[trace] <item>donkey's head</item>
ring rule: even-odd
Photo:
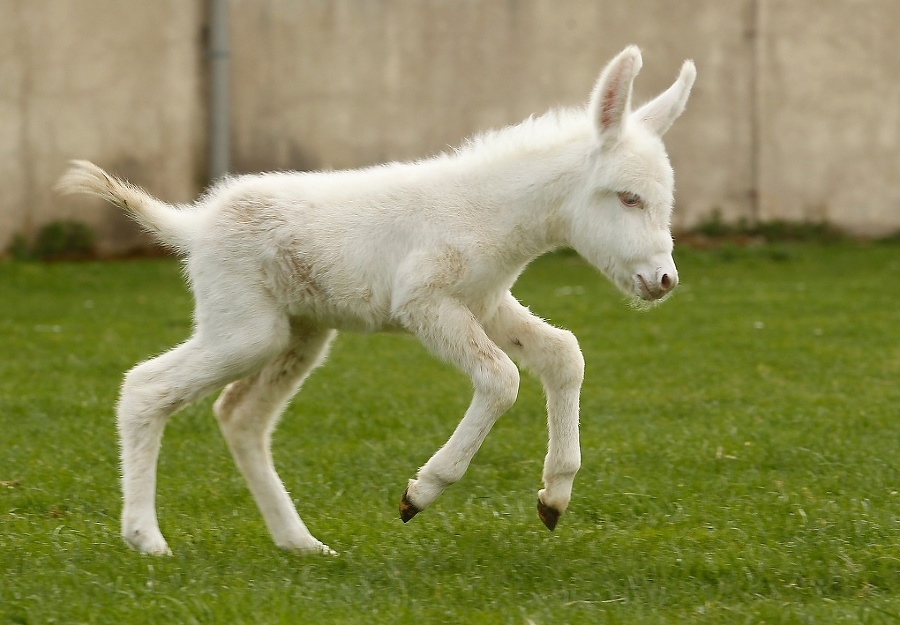
[[[602,72],[593,91],[588,110],[596,130],[587,164],[586,184],[573,208],[571,243],[578,252],[598,268],[626,294],[648,302],[658,301],[670,293],[678,283],[678,275],[672,256],[673,245],[670,228],[674,189],[674,177],[661,137],[683,111],[696,75],[692,61],[684,62],[678,79],[669,89],[636,110],[631,109],[632,84],[642,65],[641,53],[637,47],[631,46],[614,58]]]

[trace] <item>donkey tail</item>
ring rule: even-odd
[[[155,198],[139,187],[109,174],[99,167],[86,160],[72,160],[69,168],[61,177],[55,185],[56,191],[63,195],[86,194],[97,196],[121,208],[146,230],[152,233],[161,243],[178,251],[187,252],[190,241],[194,214],[190,211],[180,209]]]

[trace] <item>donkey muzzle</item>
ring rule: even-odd
[[[670,268],[658,267],[653,271],[640,271],[634,277],[634,281],[636,290],[641,298],[647,301],[654,301],[659,300],[666,296],[674,290],[678,283],[678,274],[673,264]]]

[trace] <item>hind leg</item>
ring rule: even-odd
[[[324,360],[328,346],[335,335],[334,331],[294,327],[288,349],[255,374],[231,383],[216,401],[214,408],[220,427],[239,469],[244,477],[276,545],[283,548],[297,551],[334,553],[325,545],[313,537],[299,516],[274,466],[271,450],[271,436],[279,417],[292,397],[312,370]]]
[[[288,334],[287,319],[274,317],[268,319],[261,317],[250,321],[244,320],[240,332],[225,331],[212,333],[198,331],[185,343],[158,357],[140,364],[126,374],[117,408],[117,423],[120,440],[123,499],[122,534],[127,544],[143,553],[162,555],[171,553],[159,529],[155,506],[156,474],[158,456],[165,423],[172,414],[190,402],[206,395],[233,380],[257,370],[284,348]]]

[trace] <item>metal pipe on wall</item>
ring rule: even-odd
[[[208,53],[210,78],[209,91],[209,180],[214,181],[227,174],[230,168],[230,97],[229,0],[209,0],[209,34]]]

